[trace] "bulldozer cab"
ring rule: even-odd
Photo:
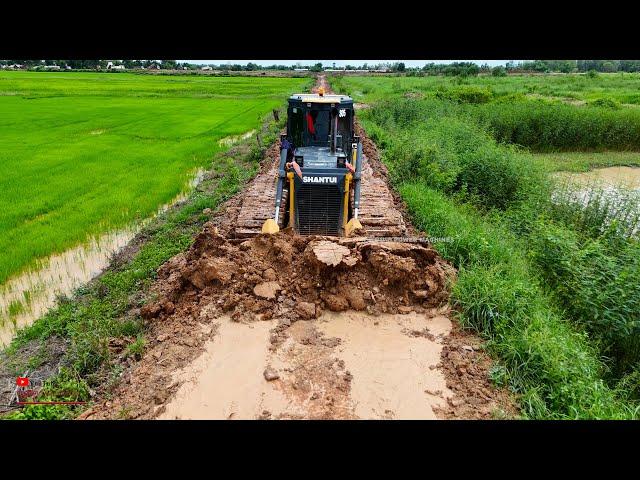
[[[295,147],[327,147],[344,152],[350,148],[352,142],[354,121],[353,112],[353,102],[351,98],[343,95],[298,94],[290,97],[288,109],[287,138]]]

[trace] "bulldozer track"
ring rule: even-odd
[[[387,184],[386,173],[374,168],[379,162],[372,162],[363,153],[361,198],[359,213],[359,219],[364,229],[363,234],[370,237],[378,237],[401,236],[407,234],[407,227],[402,214],[396,206],[393,196]],[[279,154],[279,140],[276,148],[272,154],[271,163],[251,181],[247,187],[237,221],[235,232],[236,238],[246,238],[260,234],[263,223],[269,218],[273,218],[275,201],[275,194]],[[328,91],[325,79],[321,76],[317,86],[311,90],[315,92],[320,87],[324,87]],[[283,200],[280,212],[281,226],[284,219],[285,204]],[[286,199],[287,195],[282,196]]]
[[[365,154],[363,161],[361,204],[359,218],[364,228],[365,234],[372,237],[400,236],[405,234],[407,230],[402,214],[395,206],[395,202],[383,176],[375,176],[372,166]],[[238,217],[235,232],[236,238],[246,238],[260,234],[262,225],[267,219],[272,218],[275,202],[275,185],[278,160],[274,159],[270,167],[256,176],[254,180],[248,185]],[[284,202],[281,207],[280,218],[284,218],[284,211],[285,207]]]

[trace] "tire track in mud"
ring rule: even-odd
[[[394,419],[487,418],[516,415],[513,401],[506,392],[491,385],[487,377],[491,362],[478,338],[461,330],[451,316],[447,301],[447,283],[456,273],[427,244],[379,244],[364,240],[298,236],[288,232],[236,241],[231,237],[246,190],[230,200],[200,234],[189,251],[175,257],[161,267],[150,297],[156,298],[143,309],[148,347],[141,361],[125,369],[118,386],[79,418],[234,419]],[[358,126],[374,176],[386,180],[386,171],[372,142]],[[269,173],[278,145],[268,150],[260,174]],[[391,190],[396,209],[405,220],[409,232],[414,233],[399,197]],[[329,243],[337,256],[335,261],[324,258]]]

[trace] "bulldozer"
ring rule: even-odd
[[[363,153],[361,139],[354,133],[354,100],[347,95],[325,94],[322,88],[316,94],[293,94],[288,101],[286,134],[281,135],[281,149],[276,181],[276,191],[273,217],[266,220],[262,227],[262,233],[273,234],[284,228],[292,228],[300,235],[349,236],[363,227],[358,218],[359,212]]]

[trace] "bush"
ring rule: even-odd
[[[437,99],[446,100],[451,100],[460,103],[480,104],[489,102],[493,99],[494,95],[493,91],[485,87],[471,86],[466,86],[462,85],[454,88],[438,90],[435,95]]]
[[[501,66],[497,66],[493,68],[491,72],[493,77],[503,77],[507,76],[507,72],[505,67]]]
[[[591,106],[605,108],[616,109],[621,109],[621,104],[617,101],[613,99],[607,98],[600,98],[587,103]]]
[[[617,150],[640,150],[640,112],[630,109],[615,110],[589,106],[581,107],[557,103],[529,102],[507,103],[465,106],[466,111],[475,118],[501,143],[511,143],[528,147],[536,151]]]
[[[538,166],[514,149],[498,145],[488,134],[474,124],[454,115],[447,115],[442,111],[443,103],[431,100],[413,101],[398,100],[386,102],[371,109],[370,118],[378,125],[372,128],[378,142],[384,137],[381,146],[385,149],[384,156],[395,183],[418,180],[429,186],[449,193],[462,192],[475,199],[476,203],[484,207],[504,209],[524,200],[537,190],[536,194],[543,194],[544,175]],[[387,135],[382,135],[379,129],[386,126]]]

